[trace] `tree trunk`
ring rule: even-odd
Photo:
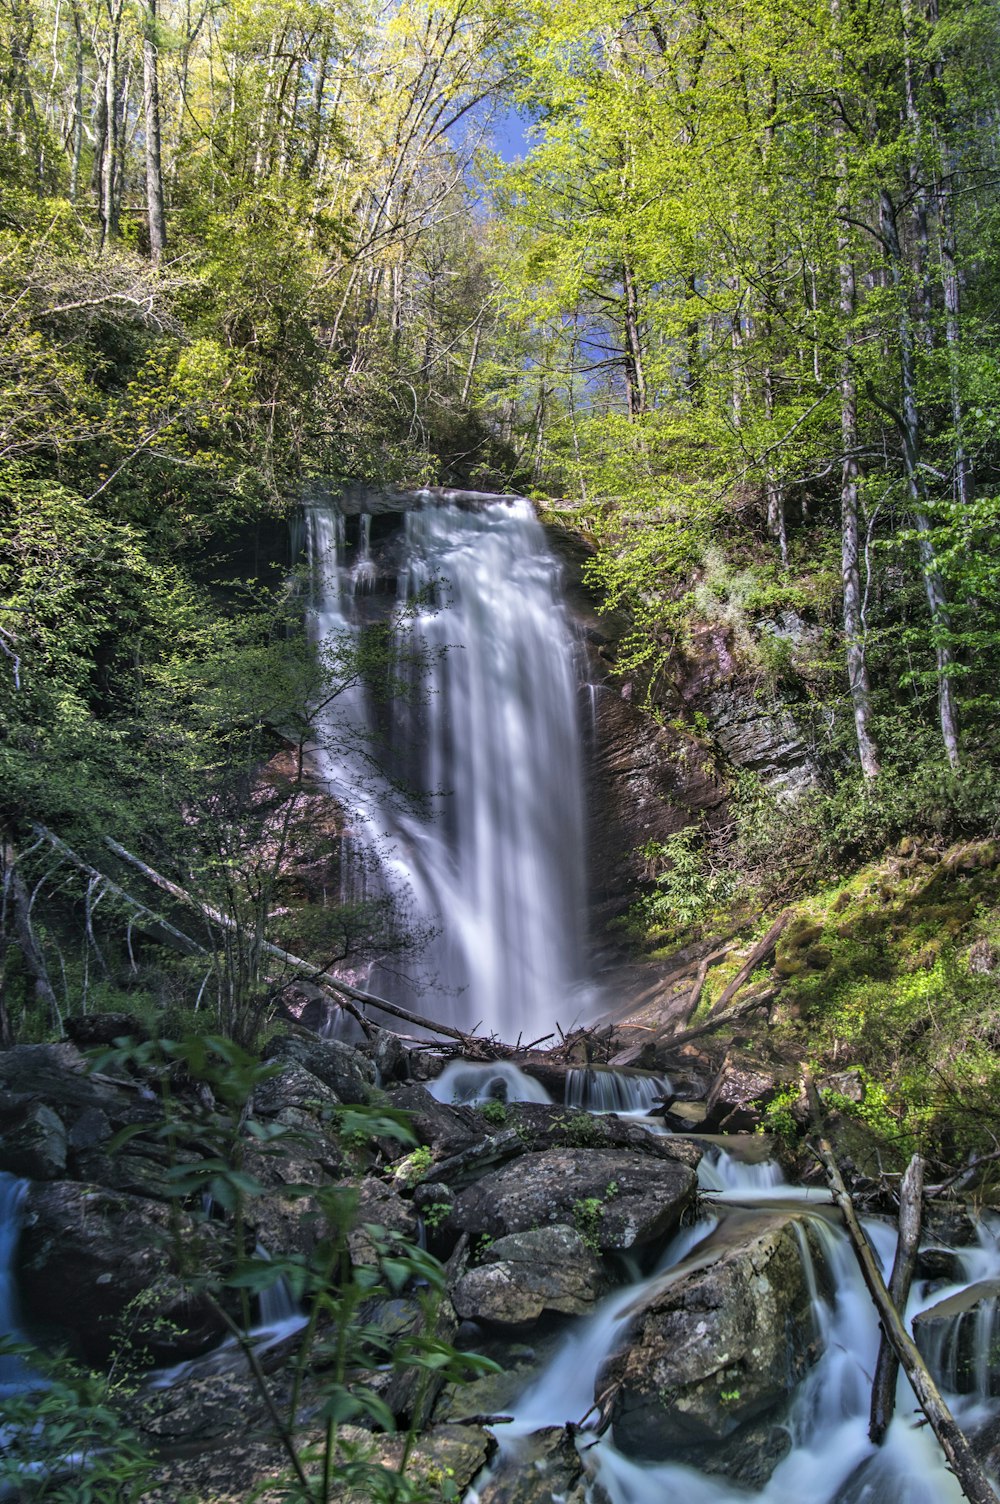
[[[943,742],[948,760],[953,770],[960,766],[958,729],[951,672],[955,663],[949,640],[951,625],[944,583],[936,563],[925,489],[920,464],[921,433],[917,389],[914,342],[910,319],[904,300],[903,265],[894,205],[887,189],[879,191],[879,220],[882,239],[888,255],[890,277],[900,303],[898,314],[898,330],[902,399],[902,447],[908,494],[918,533],[918,548],[931,620],[937,668],[939,718]]]
[[[916,1266],[920,1234],[923,1185],[923,1161],[919,1155],[914,1155],[903,1177],[900,1192],[900,1208],[897,1246],[889,1286],[889,1296],[896,1310],[903,1316]],[[873,1443],[881,1444],[892,1420],[900,1359],[883,1332],[880,1344],[872,1392],[869,1435]]]
[[[624,320],[626,351],[626,374],[628,411],[631,418],[646,412],[647,396],[637,291],[631,267],[626,259],[622,265],[624,301]]]
[[[48,974],[44,954],[39,944],[31,921],[30,900],[22,874],[18,868],[18,854],[9,833],[0,826],[0,861],[3,871],[3,884],[9,895],[13,909],[14,935],[22,955],[25,967],[33,983],[36,1000],[47,1016],[52,1026],[61,1030],[61,1017],[58,1005]]]
[[[834,120],[838,190],[838,225],[837,236],[841,333],[840,399],[842,452],[841,473],[841,554],[844,634],[847,671],[861,771],[866,779],[874,779],[880,772],[879,754],[872,726],[871,696],[862,619],[859,556],[858,487],[860,473],[857,395],[853,364],[854,322],[856,303],[856,279],[845,215],[849,212],[847,153],[844,122],[839,111]],[[838,0],[832,0],[833,19],[839,19]]]
[[[144,19],[143,64],[145,133],[145,154],[148,222],[151,259],[154,265],[158,264],[166,247],[166,232],[161,149],[161,129],[156,28],[156,0],[148,0]]]

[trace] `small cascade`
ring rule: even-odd
[[[15,1257],[22,1224],[22,1208],[28,1185],[27,1181],[0,1171],[0,1336],[14,1342],[25,1341],[22,1331],[15,1273]],[[22,1357],[0,1352],[0,1396],[25,1388],[30,1379],[30,1372]]]
[[[794,1393],[784,1422],[793,1443],[764,1488],[756,1491],[678,1463],[647,1464],[631,1460],[616,1449],[613,1435],[588,1438],[585,1427],[579,1442],[596,1468],[596,1480],[611,1504],[654,1504],[683,1499],[686,1504],[889,1504],[961,1504],[962,1494],[929,1429],[917,1427],[913,1398],[901,1379],[899,1409],[884,1445],[875,1450],[867,1437],[871,1382],[880,1334],[878,1320],[847,1236],[832,1217],[804,1201],[804,1193],[785,1184],[777,1165],[748,1163],[721,1151],[704,1158],[701,1181],[717,1203],[725,1194],[753,1203],[766,1199],[777,1209],[792,1213],[823,1353]],[[665,1278],[674,1279],[717,1258],[713,1230],[724,1225],[710,1219],[682,1233],[667,1250],[656,1272],[633,1286],[617,1291],[564,1338],[548,1367],[511,1408],[515,1421],[500,1433],[502,1449],[516,1456],[520,1438],[544,1427],[587,1422],[600,1366],[623,1340],[632,1314]],[[893,1259],[896,1231],[886,1222],[868,1221],[864,1228],[886,1273]],[[969,1254],[969,1272],[982,1278],[996,1269],[1000,1257],[991,1238]],[[823,1273],[813,1266],[819,1249]]]
[[[583,1069],[572,1069],[567,1072],[565,1091],[565,1105],[584,1109],[595,1113],[646,1114],[671,1092],[669,1078],[659,1075],[644,1075],[638,1072],[617,1071],[610,1068],[590,1067]]]
[[[473,1105],[490,1101],[550,1103],[551,1099],[541,1084],[508,1062],[481,1064],[458,1060],[449,1063],[439,1077],[428,1085],[429,1094],[442,1103]]]
[[[938,1384],[946,1391],[985,1402],[1000,1396],[1000,1239],[995,1225],[979,1224],[979,1246],[955,1251],[964,1281],[944,1287],[937,1286],[911,1302],[911,1316],[915,1317],[913,1328],[916,1342]]]
[[[258,1299],[258,1324],[253,1328],[254,1333],[275,1333],[281,1336],[298,1329],[302,1324],[302,1313],[284,1278],[280,1278],[261,1292]],[[258,1242],[254,1255],[259,1260],[270,1261],[270,1256],[265,1248]]]

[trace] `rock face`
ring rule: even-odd
[[[976,1283],[918,1314],[913,1321],[914,1338],[936,1380],[949,1391],[962,1394],[979,1394],[984,1398],[1000,1394],[1000,1372],[996,1360],[995,1340],[1000,1292],[1000,1281],[990,1280]]]
[[[477,1494],[481,1504],[549,1504],[558,1499],[564,1504],[585,1504],[588,1494],[583,1462],[566,1429],[558,1426],[534,1433],[502,1456]],[[606,1498],[602,1491],[594,1495],[594,1504]]]
[[[27,1317],[72,1333],[86,1362],[104,1363],[120,1339],[148,1352],[152,1362],[169,1363],[197,1354],[224,1334],[224,1324],[206,1301],[190,1293],[177,1274],[180,1245],[192,1268],[204,1269],[211,1258],[212,1231],[209,1223],[197,1230],[182,1214],[174,1242],[170,1208],[159,1202],[68,1181],[31,1185],[25,1201],[23,1229],[18,1250],[19,1281]]]
[[[794,1385],[821,1353],[821,1339],[815,1323],[802,1249],[793,1219],[765,1221],[750,1239],[726,1249],[706,1268],[700,1263],[653,1292],[637,1314],[625,1349],[609,1362],[597,1381],[599,1391],[612,1381],[618,1385],[611,1412],[616,1442],[627,1454],[649,1459],[684,1458],[685,1450],[721,1442],[786,1399]],[[756,1219],[743,1230],[754,1232]]]
[[[611,1150],[555,1149],[522,1155],[512,1163],[490,1173],[458,1195],[448,1219],[454,1229],[495,1238],[557,1224],[576,1226],[591,1247],[601,1251],[622,1251],[658,1240],[673,1230],[694,1198],[696,1181],[693,1171],[682,1162]]]
[[[700,1129],[707,1133],[723,1132],[732,1133],[752,1132],[762,1121],[762,1109],[775,1095],[775,1082],[773,1076],[761,1071],[746,1068],[727,1060],[724,1064],[707,1098],[705,1115]]]
[[[603,1265],[574,1227],[557,1225],[509,1235],[492,1243],[482,1255],[482,1263],[462,1276],[451,1295],[458,1316],[499,1326],[516,1326],[536,1321],[543,1311],[571,1314],[585,1313],[602,1292],[606,1283]]]
[[[323,1083],[344,1105],[367,1103],[375,1081],[374,1063],[349,1045],[338,1040],[310,1040],[297,1035],[282,1035],[271,1041],[265,1052],[264,1059],[270,1061],[293,1062]]]

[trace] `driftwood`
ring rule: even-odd
[[[876,1259],[863,1231],[829,1143],[820,1137],[818,1149],[835,1201],[841,1212],[866,1285],[877,1309],[885,1338],[892,1347],[910,1383],[919,1405],[927,1419],[966,1498],[972,1504],[996,1504],[997,1495],[940,1393],[913,1339],[906,1329],[885,1285]],[[808,1083],[811,1101],[816,1099],[815,1087]]]
[[[772,925],[761,941],[755,945],[734,978],[726,987],[711,1009],[711,1015],[721,1014],[749,979],[755,969],[774,951],[778,939],[791,917],[791,909],[786,909]]]
[[[924,1171],[923,1160],[914,1154],[901,1182],[897,1246],[888,1291],[892,1304],[899,1313],[904,1313],[915,1270],[919,1245]],[[892,1418],[900,1359],[882,1331],[872,1391],[869,1436],[874,1443],[881,1444]]]
[[[752,994],[736,1007],[708,1019],[702,1024],[674,1035],[667,1036],[662,1042],[672,1048],[682,1045],[732,1024],[740,1021],[754,1012],[770,1005],[777,993],[777,988],[768,986]]]

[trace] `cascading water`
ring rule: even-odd
[[[963,1496],[929,1429],[921,1427],[906,1381],[900,1378],[896,1415],[884,1445],[876,1450],[867,1439],[871,1383],[879,1337],[878,1319],[845,1234],[833,1221],[811,1209],[803,1191],[785,1184],[774,1165],[746,1165],[723,1153],[703,1162],[702,1184],[754,1203],[764,1199],[799,1216],[799,1241],[813,1298],[814,1321],[825,1342],[823,1354],[796,1391],[785,1423],[793,1444],[763,1489],[757,1492],[677,1463],[643,1464],[616,1451],[612,1435],[597,1441],[584,1430],[579,1441],[609,1504],[805,1504],[959,1504]],[[631,1313],[664,1277],[672,1278],[711,1259],[712,1219],[685,1231],[668,1249],[657,1270],[646,1279],[607,1298],[597,1312],[569,1333],[545,1370],[513,1407],[513,1425],[497,1429],[503,1450],[516,1456],[520,1438],[544,1427],[578,1424],[588,1416],[600,1367],[626,1336]],[[1000,1259],[995,1239],[984,1234],[982,1247],[965,1255],[968,1275],[981,1280],[996,1273]],[[865,1229],[886,1272],[892,1263],[896,1233],[887,1223],[868,1222]],[[806,1219],[826,1265],[825,1280],[818,1280],[811,1268],[812,1250],[804,1232]],[[908,1317],[935,1298],[918,1290],[908,1309]],[[953,1408],[967,1424],[972,1415],[969,1403],[955,1398]],[[821,1284],[835,1291],[832,1304],[821,1296]],[[466,1504],[477,1504],[479,1494],[473,1489]],[[984,1418],[981,1398],[975,1417]]]
[[[667,1077],[595,1067],[568,1070],[565,1089],[565,1104],[598,1113],[646,1114],[670,1093],[670,1084]]]
[[[428,1085],[431,1095],[441,1102],[474,1105],[492,1100],[504,1102],[529,1102],[549,1105],[551,1099],[545,1089],[535,1080],[508,1062],[497,1062],[482,1064],[463,1061],[454,1061],[449,1063],[439,1077]]]
[[[421,996],[433,995],[432,1016],[531,1041],[560,1023],[568,1027],[584,1007],[585,901],[584,799],[574,642],[558,595],[559,570],[527,500],[467,504],[429,499],[403,515],[401,533],[389,549],[396,579],[397,676],[410,676],[412,692],[380,706],[377,686],[359,683],[336,697],[323,715],[317,757],[328,785],[345,809],[357,847],[409,927],[435,934],[403,979],[382,965],[366,980],[374,992],[419,1007]],[[316,506],[306,516],[316,598],[311,619],[316,640],[334,655],[377,616],[378,571],[372,559],[370,521],[362,517],[357,544],[348,549],[343,517]],[[422,796],[416,804],[399,797],[400,778]]]

